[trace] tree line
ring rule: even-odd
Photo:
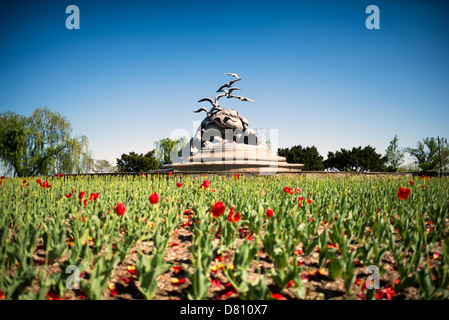
[[[404,162],[405,153],[409,153],[414,159],[414,163],[417,164],[419,169],[426,172],[433,171],[441,172],[446,169],[449,162],[449,146],[446,139],[441,138],[427,137],[418,142],[416,148],[399,148],[399,140],[397,134],[390,143],[384,155],[377,153],[375,148],[369,145],[364,147],[353,147],[351,150],[342,148],[334,152],[329,151],[326,160],[321,156],[315,146],[309,147],[295,146],[291,148],[278,149],[278,154],[285,157],[289,163],[304,163],[303,171],[320,171],[324,170],[331,171],[376,172],[396,172]]]
[[[52,112],[46,107],[36,109],[29,118],[9,111],[0,114],[0,163],[6,171],[12,175],[21,177],[41,175],[70,174],[78,174],[90,172],[106,173],[119,172],[144,172],[158,169],[164,164],[170,163],[171,159],[175,156],[188,141],[185,137],[177,139],[164,138],[154,142],[154,148],[146,153],[138,154],[134,152],[124,153],[116,161],[116,166],[112,165],[108,160],[94,160],[91,152],[88,148],[88,140],[85,135],[72,137],[72,128],[68,120],[58,113]],[[405,153],[409,153],[413,158],[421,171],[441,171],[446,170],[449,160],[449,147],[446,139],[441,138],[427,137],[418,142],[416,148],[400,148],[398,139],[396,134],[383,155],[376,152],[375,148],[369,145],[364,147],[342,148],[334,152],[328,152],[326,161],[319,153],[315,146],[310,147],[296,146],[278,149],[278,154],[286,158],[288,163],[303,163],[303,171],[323,171],[396,172],[404,162]]]
[[[101,173],[124,172],[143,172],[158,169],[164,164],[169,162],[172,156],[171,152],[177,147],[181,148],[186,142],[186,138],[174,139],[165,138],[157,141],[154,149],[144,154],[138,154],[134,152],[123,154],[117,160],[116,167],[107,160],[101,159],[95,160],[89,146],[88,138],[84,135],[78,136],[72,136],[72,128],[70,122],[59,113],[50,111],[47,107],[35,109],[31,116],[27,117],[10,111],[2,112],[0,116],[0,164],[5,174],[21,177],[44,175],[69,174],[79,174],[91,172]]]

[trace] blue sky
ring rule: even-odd
[[[414,147],[423,137],[449,136],[449,41],[448,6],[441,1],[127,1],[16,1],[0,2],[0,113],[7,110],[29,116],[35,108],[44,106],[67,117],[73,127],[73,135],[86,135],[95,159],[108,159],[113,165],[123,152],[145,153],[153,148],[156,140],[170,136],[175,129],[183,129],[192,134],[194,121],[201,121],[204,115],[192,112],[204,104],[196,102],[203,97],[214,97],[219,86],[230,79],[224,72],[235,72],[241,76],[239,94],[257,100],[255,104],[232,99],[223,102],[223,107],[234,108],[249,120],[251,128],[279,129],[278,147],[315,146],[324,158],[329,151],[370,145],[383,154],[396,133],[401,147]],[[380,10],[380,30],[368,30],[365,25],[367,5],[376,4]],[[80,11],[80,30],[66,29],[66,6],[76,4]]]

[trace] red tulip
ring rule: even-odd
[[[240,221],[241,216],[239,212],[235,213],[237,214],[234,214],[232,221],[232,222],[236,222]]]
[[[410,180],[411,187],[412,186],[414,185],[414,181],[412,180]]]
[[[202,185],[203,188],[208,189],[210,185],[210,182],[207,180],[205,180]]]
[[[159,194],[155,193],[154,193],[150,195],[149,200],[151,204],[155,204],[158,203],[159,199]]]
[[[122,216],[125,212],[126,208],[124,203],[120,203],[115,207],[114,208],[114,209],[117,215]]]
[[[66,198],[71,198],[72,194],[65,194]]]
[[[421,179],[425,179],[425,175],[421,175],[420,177]]]
[[[177,185],[178,188],[182,187],[182,183],[180,182],[178,182]]]
[[[91,193],[89,199],[89,200],[94,201],[96,201],[99,195],[99,193]]]
[[[409,197],[410,193],[410,189],[400,187],[397,194],[399,198],[399,199],[404,200],[405,200]]]
[[[64,175],[59,173],[57,175],[58,177],[62,177]]]
[[[291,194],[293,194],[294,193],[290,187],[286,186],[284,189],[284,192]]]
[[[39,184],[42,182],[40,181],[42,180],[38,179],[35,181]]]
[[[312,203],[312,199],[308,198],[310,199],[307,199],[307,203],[310,204]]]
[[[84,196],[86,192],[85,191],[81,191],[83,192],[80,192],[78,196],[80,200],[83,199]]]
[[[50,185],[49,185],[48,181],[44,181],[42,184],[42,187],[46,188],[50,188],[52,186]]]
[[[231,222],[238,222],[240,219],[240,214],[238,211],[235,215],[234,212],[234,207],[232,206],[228,216],[228,221]]]
[[[222,215],[224,212],[226,208],[223,202],[219,201],[214,204],[212,208],[211,213],[214,218],[216,218]]]
[[[274,214],[273,210],[272,209],[268,209],[266,213],[268,218],[272,218]]]
[[[301,191],[302,190],[298,187],[296,187],[295,190],[296,193],[300,193]]]

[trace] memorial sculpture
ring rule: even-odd
[[[212,105],[209,110],[203,106],[194,113],[206,112],[206,116],[201,123],[193,137],[182,150],[181,155],[173,159],[171,163],[164,165],[163,169],[179,172],[221,172],[270,174],[296,172],[300,171],[304,164],[288,164],[285,158],[276,155],[271,151],[266,143],[259,138],[254,130],[250,128],[248,120],[233,109],[225,109],[220,107],[219,103],[220,99],[229,99],[233,98],[252,103],[257,102],[249,98],[234,94],[233,92],[241,89],[233,86],[235,82],[242,80],[236,73],[224,73],[234,78],[218,88],[215,100],[209,97],[201,99],[197,102],[208,102]]]

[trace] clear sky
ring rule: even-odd
[[[175,129],[183,129],[192,134],[194,121],[201,121],[204,115],[191,112],[202,106],[211,107],[197,101],[204,97],[215,97],[217,88],[231,79],[224,72],[238,73],[242,80],[238,82],[239,94],[258,101],[253,103],[230,99],[221,106],[236,109],[248,119],[251,128],[278,129],[278,147],[315,146],[325,159],[329,151],[370,145],[383,154],[396,133],[401,147],[413,147],[424,137],[449,136],[449,6],[443,1],[382,1],[378,0],[328,1],[78,1],[39,1],[7,0],[0,3],[0,113],[7,110],[29,116],[35,108],[44,106],[65,116],[73,126],[73,135],[86,135],[95,159],[108,159],[113,165],[123,152],[145,153],[153,148],[156,140],[170,136]],[[380,10],[380,29],[368,30],[365,25],[367,5],[376,4]],[[78,5],[80,12],[80,29],[66,29],[66,6]]]

